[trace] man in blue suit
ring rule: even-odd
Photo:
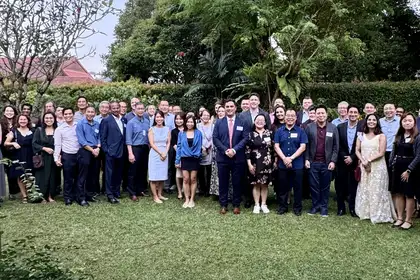
[[[117,101],[110,104],[112,114],[101,121],[100,128],[100,135],[101,145],[106,157],[105,172],[106,179],[105,177],[106,194],[110,203],[115,204],[119,203],[118,198],[120,194],[120,187],[122,178],[124,158],[123,158],[125,146],[126,121],[120,114],[120,105]]]
[[[249,128],[241,118],[236,115],[236,106],[234,100],[228,99],[225,103],[226,118],[217,120],[214,128],[213,137],[213,141],[217,149],[216,159],[218,168],[219,184],[219,200],[221,207],[220,213],[226,215],[228,203],[228,192],[230,176],[232,177],[233,191],[233,200],[234,214],[240,214],[241,192],[241,183],[245,168],[244,167],[246,159],[245,156],[245,147],[249,132]]]

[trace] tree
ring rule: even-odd
[[[99,32],[91,26],[115,10],[112,7],[112,0],[97,1],[93,0],[57,0],[53,1],[39,0],[3,0],[0,4],[0,21],[2,25],[0,32],[0,72],[0,98],[2,103],[14,103],[17,107],[26,98],[28,87],[32,80],[36,80],[35,87],[38,100],[46,92],[52,81],[59,73],[62,63],[73,54],[77,54],[82,44],[82,40]],[[85,56],[92,54],[95,50],[91,49]]]

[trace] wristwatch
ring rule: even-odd
[[[406,171],[409,175],[411,172],[411,170],[407,169]]]

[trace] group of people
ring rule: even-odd
[[[23,203],[27,202],[26,189],[21,177],[24,171],[15,162],[23,162],[25,169],[32,169],[44,199],[43,203],[54,202],[54,198],[61,190],[61,171],[63,175],[63,195],[66,206],[75,202],[83,206],[98,200],[98,195],[104,193],[111,204],[118,204],[122,189],[128,193],[132,201],[138,201],[140,196],[148,196],[149,184],[153,201],[160,204],[167,200],[163,193],[176,190],[184,208],[195,208],[196,193],[205,196],[218,195],[221,215],[228,212],[228,203],[232,202],[234,214],[240,214],[243,197],[247,208],[254,204],[253,213],[270,213],[267,203],[268,185],[273,184],[278,204],[277,214],[286,214],[290,203],[296,216],[302,215],[302,199],[309,196],[313,203],[307,214],[327,217],[331,181],[335,180],[338,216],[346,215],[347,209],[351,216],[370,220],[374,223],[392,222],[394,228],[411,229],[416,208],[415,197],[419,197],[419,188],[415,182],[419,178],[420,142],[418,117],[392,104],[384,105],[384,118],[378,118],[374,104],[366,103],[362,113],[359,108],[344,101],[339,103],[337,110],[339,117],[329,122],[327,108],[322,105],[314,106],[311,97],[304,97],[301,110],[287,109],[280,97],[273,102],[273,111],[269,113],[260,108],[260,97],[256,92],[241,101],[242,112],[238,113],[236,104],[232,99],[216,102],[213,113],[201,106],[197,115],[193,112],[184,113],[179,106],[161,100],[157,109],[152,105],[145,106],[138,98],[132,98],[130,113],[125,102],[100,102],[99,115],[84,96],[78,97],[76,113],[72,108],[56,107],[53,102],[46,102],[40,120],[31,116],[32,108],[31,104],[23,104],[20,113],[11,105],[4,106],[1,122],[1,138],[2,156],[14,160],[15,165],[0,167],[0,196],[5,196],[5,174],[8,181],[10,197],[20,192]],[[293,190],[293,203],[289,202]],[[102,169],[102,184],[99,178]]]

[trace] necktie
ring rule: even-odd
[[[229,136],[230,144],[230,148],[232,148],[232,145],[233,131],[234,122],[233,124],[233,118],[229,118]]]

